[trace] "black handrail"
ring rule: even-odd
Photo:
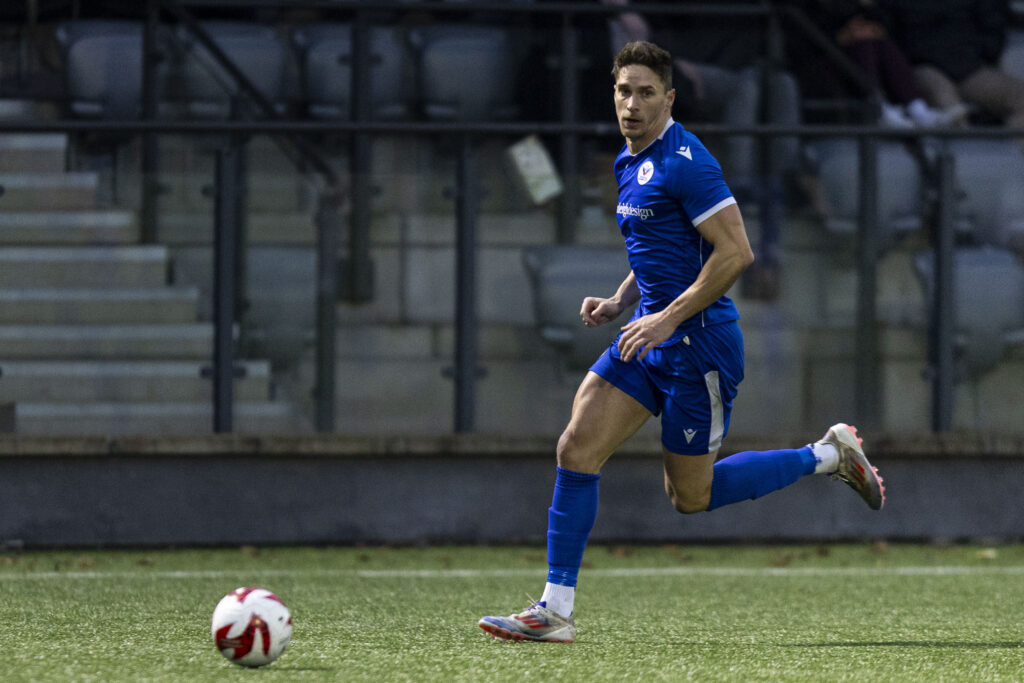
[[[775,4],[769,0],[757,0],[753,2],[725,2],[662,4],[638,2],[623,6],[583,2],[492,2],[477,0],[454,2],[411,3],[406,0],[347,0],[343,3],[336,0],[177,0],[182,6],[223,10],[283,9],[306,10],[317,10],[342,14],[369,10],[384,11],[424,12],[442,14],[488,13],[496,15],[561,15],[567,13],[578,15],[602,15],[630,12],[646,14],[704,16],[766,16],[772,12]]]
[[[540,121],[500,122],[444,122],[316,120],[292,119],[273,121],[252,120],[244,121],[135,120],[23,119],[0,119],[0,132],[46,133],[119,132],[128,134],[157,133],[184,133],[308,134],[331,133],[401,134],[416,135],[451,134],[506,135],[515,136],[531,134],[544,135],[572,134],[590,136],[618,136],[620,128],[614,123],[583,122],[570,124]],[[893,128],[876,125],[827,124],[787,125],[732,125],[692,123],[683,122],[687,129],[699,136],[713,135],[780,136],[808,138],[844,137],[853,138],[870,137],[890,139],[917,139],[923,137],[934,139],[1003,139],[1024,137],[1024,129],[1001,126],[981,126],[965,128],[931,128],[926,130],[907,128]]]

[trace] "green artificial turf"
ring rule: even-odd
[[[880,545],[852,546],[738,547],[590,547],[577,596],[578,641],[572,645],[494,642],[475,625],[481,615],[517,612],[543,590],[545,563],[542,548],[295,548],[121,552],[29,552],[0,555],[0,644],[4,653],[3,681],[1018,681],[1024,678],[1024,547]],[[245,670],[224,660],[211,644],[210,614],[222,595],[241,585],[259,585],[276,592],[293,611],[293,642],[280,660],[263,669]]]

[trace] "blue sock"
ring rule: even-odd
[[[750,451],[737,453],[722,459],[714,464],[712,487],[708,511],[747,499],[754,499],[790,485],[802,476],[814,473],[816,460],[809,446],[804,448],[767,451]]]
[[[547,536],[547,546],[549,569],[547,581],[554,584],[576,587],[578,573],[587,541],[597,515],[600,474],[591,474],[576,472],[558,467],[552,503],[549,509],[549,520]]]

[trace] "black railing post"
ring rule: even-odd
[[[936,432],[948,432],[952,426],[954,403],[954,332],[955,328],[953,304],[954,252],[955,160],[947,148],[938,156],[938,187],[937,228],[935,234],[932,301],[931,347],[933,356],[932,413],[932,429]]]
[[[876,315],[877,271],[877,259],[879,254],[878,169],[878,140],[872,136],[866,135],[859,138],[859,203],[860,211],[856,251],[858,279],[858,292],[855,319],[856,331],[854,401],[856,419],[867,428],[879,427],[880,388],[879,342]]]
[[[154,243],[158,241],[158,195],[159,191],[157,175],[159,147],[157,135],[151,131],[142,134],[142,144],[140,153],[141,179],[140,236],[142,243]],[[158,98],[156,72],[157,66],[163,57],[157,45],[157,34],[159,25],[160,5],[159,0],[146,0],[146,17],[143,27],[142,50],[143,57],[142,92],[142,118],[147,121],[153,121],[158,115]]]
[[[580,210],[580,185],[579,158],[580,142],[578,133],[568,133],[560,136],[560,149],[563,190],[560,200],[557,230],[557,242],[562,243],[571,243],[575,237],[577,221]],[[563,16],[562,26],[561,85],[561,120],[566,123],[576,123],[578,116],[578,79],[579,57],[578,36],[573,23],[573,15],[567,11]]]
[[[249,192],[248,172],[249,168],[249,137],[234,133],[231,137],[236,156],[233,168],[236,180],[236,195],[235,199],[236,209],[236,220],[234,232],[236,257],[235,262],[235,305],[234,316],[237,327],[237,345],[244,350],[247,342],[244,320],[249,308],[247,251],[249,227],[248,214]],[[235,104],[236,112],[239,105]]]
[[[345,275],[347,297],[352,303],[368,302],[373,297],[373,280],[370,250],[370,227],[372,207],[372,186],[370,177],[372,150],[372,139],[369,134],[357,133],[350,136],[350,167],[351,185],[350,198],[351,204],[347,267]],[[372,119],[371,85],[369,71],[371,55],[370,33],[371,25],[364,11],[358,11],[352,29],[352,57],[351,116],[353,121],[364,122]]]
[[[456,204],[456,310],[454,362],[454,432],[459,433],[472,432],[475,428],[475,383],[477,375],[476,246],[477,195],[473,143],[470,135],[464,134],[459,137],[455,198]]]
[[[236,251],[239,219],[239,174],[240,152],[237,139],[233,136],[228,136],[226,144],[216,152],[216,176],[214,248],[214,341],[213,364],[213,428],[216,433],[231,432],[233,428],[234,331],[236,302],[236,271],[239,255]]]
[[[318,432],[328,433],[334,431],[335,422],[337,297],[338,291],[339,203],[338,188],[329,188],[321,192],[316,217],[317,241],[316,364],[316,376],[314,393],[315,403],[315,425]]]

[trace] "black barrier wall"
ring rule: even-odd
[[[545,440],[433,439],[210,439],[155,442],[105,440],[39,443],[6,441],[0,461],[0,542],[9,547],[135,546],[268,544],[447,543],[543,543],[554,472],[553,457]],[[602,476],[600,512],[593,536],[594,541],[673,542],[890,539],[895,540],[1019,539],[1024,529],[1024,509],[1017,502],[1024,483],[1024,444],[1014,441],[936,439],[928,442],[878,444],[871,452],[887,485],[888,500],[882,512],[870,511],[847,485],[814,475],[753,505],[742,503],[709,514],[678,515],[664,496],[657,443],[638,443],[610,460]]]

